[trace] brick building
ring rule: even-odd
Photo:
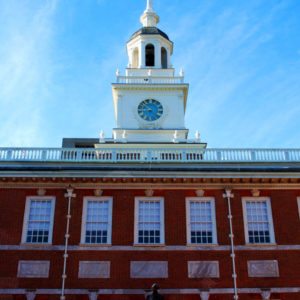
[[[92,299],[144,299],[153,283],[158,283],[166,300],[185,299],[217,300],[236,299],[248,300],[252,299],[275,300],[300,299],[300,149],[208,149],[197,133],[195,140],[188,139],[188,131],[183,124],[189,84],[184,83],[183,72],[177,77],[171,63],[173,44],[166,34],[157,28],[159,18],[153,9],[151,1],[147,1],[147,7],[141,18],[143,27],[132,36],[127,45],[129,64],[124,77],[117,73],[117,81],[112,85],[117,127],[113,131],[113,138],[109,139],[100,134],[100,139],[64,139],[62,149],[0,149],[0,299]]]

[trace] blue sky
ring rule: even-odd
[[[154,7],[161,18],[159,28],[166,32],[175,43],[173,64],[177,69],[184,68],[187,81],[190,85],[186,123],[192,138],[196,129],[201,132],[202,140],[208,142],[208,147],[300,147],[300,0],[253,0],[249,1],[231,0],[154,0]],[[140,28],[139,17],[145,8],[146,0],[125,1],[121,0],[0,0],[0,147],[20,146],[33,147],[60,147],[62,137],[98,137],[100,130],[104,130],[107,137],[111,137],[111,130],[115,125],[110,84],[115,81],[115,72],[118,67],[123,72],[127,62],[125,44],[132,33]]]

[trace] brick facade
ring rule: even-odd
[[[195,197],[195,189],[165,189],[161,186],[153,188],[155,197],[163,197],[165,206],[165,246],[134,246],[134,198],[145,195],[145,189],[126,189],[125,184],[123,189],[112,187],[104,190],[103,196],[111,196],[113,200],[112,231],[112,246],[94,246],[80,245],[83,197],[94,196],[94,189],[75,189],[76,197],[72,202],[69,248],[68,254],[66,288],[70,290],[118,290],[126,289],[137,291],[149,289],[153,282],[158,282],[163,290],[186,290],[185,294],[171,295],[169,291],[166,296],[168,300],[175,299],[199,299],[199,295],[194,294],[195,290],[208,289],[217,293],[222,289],[232,289],[232,272],[227,203],[223,197],[224,189],[205,189],[205,196],[215,198],[217,235],[218,245],[197,247],[187,246],[186,227],[186,212],[185,201],[186,197]],[[1,188],[0,193],[0,245],[1,249],[0,262],[0,289],[13,290],[53,290],[58,291],[61,287],[61,277],[63,265],[64,236],[66,223],[67,203],[64,188],[52,188],[46,190],[46,195],[55,197],[56,201],[52,244],[39,246],[21,244],[25,204],[27,196],[36,196],[37,190],[33,185],[32,188]],[[252,196],[251,189],[233,189],[232,209],[237,271],[237,283],[239,289],[276,288],[294,288],[300,286],[300,222],[296,197],[300,195],[300,189],[260,189],[260,196],[270,197],[272,208],[276,245],[249,246],[245,244],[242,198]],[[155,261],[168,262],[168,278],[130,278],[130,265],[132,261]],[[17,278],[19,261],[50,261],[50,278]],[[219,265],[220,278],[188,278],[188,261],[217,261]],[[110,278],[79,278],[79,261],[110,261]],[[247,261],[278,261],[279,277],[269,278],[248,277]],[[106,295],[101,295],[99,299],[144,299],[143,295],[124,295],[112,296],[108,291]],[[299,293],[292,293],[286,298],[284,293],[272,293],[272,299],[299,299]],[[261,294],[253,292],[249,293],[240,293],[240,299],[261,299]],[[232,294],[212,294],[209,299],[232,299]],[[68,295],[66,299],[87,299],[87,296]],[[58,299],[58,296],[37,296],[36,299]],[[13,299],[24,299],[24,296],[13,296]],[[193,290],[189,296],[187,290]]]

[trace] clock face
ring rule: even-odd
[[[159,119],[163,114],[163,108],[162,104],[158,101],[153,99],[146,99],[139,104],[138,109],[138,113],[141,118],[147,121],[155,121]]]

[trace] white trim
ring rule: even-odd
[[[276,244],[275,237],[273,221],[271,203],[271,201],[269,197],[242,197],[243,215],[244,226],[245,242],[248,245],[269,245]],[[270,243],[250,243],[249,241],[248,228],[248,224],[246,206],[246,202],[250,202],[250,201],[254,202],[259,201],[265,201],[267,204],[268,220],[269,224],[270,236]]]
[[[164,214],[165,216],[164,209],[164,198],[162,197],[135,197],[135,201],[134,220],[134,245],[142,246],[146,246],[164,245],[165,241],[165,233]],[[153,244],[142,244],[138,242],[138,228],[139,208],[139,202],[142,201],[148,201],[159,202],[160,204],[160,242],[158,245],[157,243]]]
[[[113,198],[111,197],[103,197],[87,196],[83,198],[82,222],[81,225],[81,237],[80,242],[81,240],[81,245],[86,245],[90,246],[97,245],[111,245],[112,239],[112,212]],[[94,202],[101,201],[108,201],[108,230],[107,243],[103,243],[99,244],[100,243],[86,244],[85,241],[86,226],[87,206],[87,202],[90,201],[96,201]]]
[[[300,197],[297,197],[298,209],[299,217],[299,221],[300,219]]]
[[[190,252],[195,251],[199,251],[203,252],[210,251],[216,252],[217,251],[230,251],[230,246],[222,245],[179,245],[169,246],[158,244],[160,245],[149,245],[151,246],[143,245],[123,246],[103,245],[99,244],[95,245],[79,244],[81,245],[72,245],[67,247],[69,251],[136,251],[185,251]],[[258,252],[273,251],[300,251],[300,245],[285,245],[263,244],[254,244],[252,245],[236,245],[234,249],[241,251],[253,251]],[[0,251],[63,251],[65,246],[63,245],[48,245],[24,244],[22,245],[0,245]]]
[[[99,295],[145,295],[145,289],[99,289]],[[199,288],[188,288],[180,288],[168,289],[161,289],[160,292],[165,295],[170,294],[172,295],[177,294],[194,294],[199,295]],[[285,293],[283,294],[292,293],[300,293],[300,287],[275,287],[270,289],[272,293]],[[15,295],[26,294],[27,290],[20,288],[12,289],[14,288],[2,289],[0,287],[0,295]],[[208,291],[212,295],[220,294],[218,295],[227,294],[233,294],[233,288],[212,288]],[[37,295],[55,295],[60,294],[60,289],[37,289],[36,292]],[[239,288],[239,293],[246,294],[261,294],[261,288],[253,288],[247,287],[245,288]],[[88,289],[66,289],[66,294],[71,295],[88,295],[89,291]]]
[[[186,200],[186,227],[187,241],[187,245],[192,246],[199,246],[197,245],[206,246],[216,245],[218,244],[217,239],[216,220],[215,205],[215,198],[213,197],[187,197]],[[212,243],[204,244],[195,243],[191,243],[191,238],[190,217],[190,202],[193,202],[191,201],[198,202],[211,202],[211,215],[212,219],[213,235],[213,241]]]
[[[52,244],[53,232],[54,217],[55,207],[55,202],[56,200],[54,196],[27,196],[26,198],[26,202],[23,220],[23,225],[21,242],[22,244],[35,245],[47,245]],[[47,201],[50,200],[51,202],[51,212],[49,229],[49,233],[48,242],[46,243],[27,243],[27,234],[28,224],[29,218],[30,206],[32,199],[33,201],[38,200],[43,200]]]

